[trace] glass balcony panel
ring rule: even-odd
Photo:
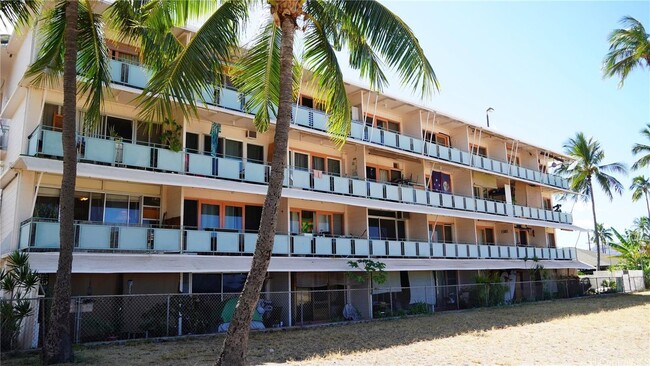
[[[130,166],[150,168],[151,154],[151,148],[146,146],[128,143],[121,143],[123,152],[122,159],[123,164]]]
[[[38,152],[38,142],[40,138],[41,134],[41,130],[40,125],[29,137],[27,154],[31,156],[35,156]]]
[[[122,69],[122,62],[115,60],[109,60],[110,71],[110,75],[111,79],[114,83],[122,84],[123,83],[121,79]]]
[[[245,180],[249,182],[264,183],[266,174],[266,166],[262,164],[259,164],[247,162],[244,165],[244,174]]]
[[[386,189],[386,198],[390,200],[396,201],[400,201],[399,192],[399,187],[391,185],[385,185]]]
[[[356,122],[352,122],[351,128],[350,137],[357,140],[363,140],[364,134],[364,125],[360,123]]]
[[[560,220],[560,213],[558,212],[552,212],[552,220],[555,222],[559,222]]]
[[[216,231],[217,243],[217,252],[222,253],[240,253],[239,240],[239,233],[235,232],[222,232]]]
[[[33,246],[39,248],[59,248],[59,240],[60,236],[59,227],[59,223],[51,222],[36,222],[32,224],[35,225],[34,233]]]
[[[244,253],[246,253],[250,254],[254,253],[256,247],[256,243],[258,238],[258,234],[252,233],[244,233]]]
[[[415,201],[420,204],[427,205],[428,203],[428,198],[427,191],[421,190],[415,190]]]
[[[348,256],[352,255],[352,239],[346,238],[336,238],[335,241],[335,245],[336,255]]]
[[[30,235],[32,224],[31,222],[27,222],[20,227],[20,232],[19,247],[20,249],[24,249],[29,247]]]
[[[517,258],[522,259],[526,258],[526,248],[520,247],[518,247],[516,248]]]
[[[405,241],[404,244],[404,256],[411,257],[416,257],[417,255],[418,248],[418,244],[417,242]]]
[[[467,246],[469,253],[469,257],[476,258],[480,257],[479,256],[479,249],[477,245],[467,245]],[[464,243],[463,245],[465,245]]]
[[[466,197],[464,198],[465,204],[465,208],[466,210],[475,211],[476,207],[476,204],[474,199],[470,197]]]
[[[534,171],[530,169],[526,169],[526,179],[533,181],[535,181],[535,171]]]
[[[315,251],[317,255],[332,255],[332,238],[326,237],[316,237],[315,240]]]
[[[489,246],[485,245],[479,245],[478,248],[478,257],[481,258],[490,258]]]
[[[217,158],[218,162],[217,170],[219,178],[233,179],[237,180],[240,179],[240,174],[242,161],[235,159],[221,158]]]
[[[499,173],[503,173],[504,172],[503,169],[504,163],[494,160],[493,159],[491,163],[492,165],[492,170],[495,172]]]
[[[333,178],[334,184],[334,190],[336,193],[343,194],[349,194],[350,192],[350,179],[347,178],[334,176]]]
[[[426,149],[426,154],[429,156],[434,157],[438,157],[438,145],[437,145],[433,143],[427,142],[425,143]]]
[[[293,106],[293,119],[295,124],[306,127],[311,127],[310,125],[311,113],[311,109],[299,106],[297,107]]]
[[[384,184],[373,182],[368,182],[369,192],[369,193],[370,198],[381,199],[385,198],[384,197]]]
[[[143,89],[146,87],[147,83],[151,76],[150,72],[142,66],[129,64],[128,81],[128,85],[135,87],[139,89]]]
[[[454,207],[453,196],[449,194],[439,194],[441,198],[442,206],[448,208],[452,208]],[[431,194],[434,195],[435,195],[435,193]]]
[[[212,233],[211,231],[193,230],[186,230],[186,251],[191,252],[211,252],[212,248],[211,243]]]
[[[465,208],[465,201],[464,197],[458,196],[453,196],[453,207],[456,209],[464,210]],[[444,198],[445,194],[444,196],[443,194],[443,200]]]
[[[161,229],[157,228],[153,229],[154,235],[154,250],[173,251],[180,251],[180,230],[172,229]]]
[[[326,131],[327,129],[327,124],[328,118],[327,114],[315,110],[311,113],[313,113],[313,128],[322,131]]]
[[[78,242],[79,248],[86,249],[110,249],[111,226],[101,225],[79,224],[79,235]]]
[[[302,255],[312,254],[312,235],[294,235],[293,238],[293,249],[292,253]]]
[[[461,156],[461,151],[457,149],[450,149],[450,160],[454,162],[461,163],[461,159],[460,154]]]
[[[481,199],[477,199],[475,200],[476,206],[476,211],[481,212],[487,212],[486,203],[486,201]]]
[[[383,137],[382,130],[372,127],[368,127],[368,132],[370,141],[378,144],[383,145]]]
[[[434,257],[442,257],[444,256],[445,244],[437,243],[432,243],[433,258]]]
[[[497,213],[499,214],[506,214],[509,216],[513,216],[514,214],[514,206],[509,204],[503,204],[503,208],[505,209],[505,212],[503,213],[499,210],[500,205],[501,206],[498,202],[497,204]]]
[[[289,254],[289,238],[291,238],[287,235],[276,235],[274,242],[274,244],[272,254]]]
[[[550,249],[548,248],[542,248],[541,258],[546,259],[550,259]]]
[[[445,160],[449,160],[450,158],[450,153],[451,149],[447,147],[443,146],[438,146],[438,157],[441,159]]]
[[[363,196],[363,197],[367,196],[367,185],[365,181],[359,180],[352,180],[352,194],[356,196]]]
[[[311,188],[310,183],[310,173],[307,171],[293,169],[291,173],[292,175],[292,187],[304,188],[308,189]]]
[[[219,94],[219,106],[229,109],[238,111],[242,111],[242,103],[239,92],[228,88],[221,88]]]
[[[188,153],[188,164],[187,171],[191,174],[209,176],[213,176],[213,157],[199,154]]]
[[[423,141],[419,139],[412,139],[412,146],[413,144],[411,151],[415,152],[416,153],[422,153],[424,145],[423,146]]]
[[[401,135],[398,135],[398,142],[399,148],[403,149],[404,150],[411,151],[411,138],[407,136],[403,135],[399,134]]]
[[[354,239],[354,248],[355,252],[354,255],[357,256],[368,256],[369,254],[369,240],[365,239]]]
[[[492,201],[485,201],[486,207],[486,211],[489,213],[496,214],[497,212],[497,203]]]
[[[320,191],[330,192],[331,190],[331,176],[322,173],[320,177],[314,176],[314,189]]]
[[[86,137],[85,140],[85,159],[95,162],[110,163],[115,163],[115,152],[116,142],[111,139],[105,139]]]
[[[402,202],[408,203],[412,203],[416,200],[414,200],[415,189],[408,187],[400,187],[401,193],[401,198]]]
[[[402,256],[402,252],[401,243],[400,241],[388,241],[388,255],[391,256]]]
[[[47,155],[60,157],[63,156],[62,145],[62,133],[56,131],[42,130],[42,148],[41,153]]]
[[[371,240],[372,250],[372,255],[375,256],[385,256],[387,255],[386,246],[386,241],[382,240]]]
[[[147,242],[148,236],[148,229],[144,227],[119,227],[119,231],[118,248],[125,250],[147,250],[148,248]]]
[[[183,152],[176,152],[166,149],[159,148],[158,151],[157,167],[162,170],[169,171],[178,172],[182,171],[183,157]]]
[[[383,131],[384,135],[384,144],[387,146],[395,148],[399,147],[398,142],[398,134],[395,133],[390,131]],[[409,151],[410,149],[410,143],[409,145]]]
[[[536,248],[528,247],[526,247],[526,256],[529,258],[533,258],[535,255],[536,254],[535,251]]]
[[[537,182],[541,182],[542,180],[541,176],[541,172],[536,171],[534,172],[534,176],[533,180]]]
[[[421,257],[430,257],[431,253],[430,252],[430,246],[428,242],[418,242],[417,244],[418,252],[418,256]]]
[[[510,253],[510,248],[507,246],[500,246],[499,249],[499,254],[500,258],[511,258]]]
[[[474,161],[479,160],[474,156],[472,155],[467,152],[461,151],[461,161],[463,164],[470,165],[473,159]]]
[[[480,157],[483,169],[485,169],[491,171],[493,170],[492,165],[492,160],[488,158],[484,157]]]

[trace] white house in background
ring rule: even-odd
[[[575,251],[556,242],[556,230],[582,230],[572,225],[572,214],[554,209],[553,194],[568,191],[568,181],[549,172],[552,165],[568,158],[564,155],[395,97],[377,94],[362,86],[346,84],[354,121],[346,146],[338,150],[326,134],[327,115],[305,85],[294,108],[280,217],[265,291],[349,289],[346,296],[299,302],[294,296],[285,298],[283,324],[293,325],[301,307],[301,321],[327,321],[340,314],[345,303],[352,303],[366,319],[388,301],[401,308],[421,301],[443,310],[449,297],[445,285],[472,284],[479,271],[505,271],[526,282],[534,263],[543,265],[555,277],[573,275],[578,268],[590,268],[577,261]],[[252,112],[244,109],[245,96],[229,86],[205,94],[210,103],[199,108],[199,120],[187,120],[178,113],[180,151],[173,151],[161,141],[162,125],[149,126],[138,121],[135,99],[147,83],[149,73],[137,63],[136,48],[116,41],[111,42],[112,99],[106,101],[103,119],[94,132],[78,127],[78,176],[75,201],[75,249],[72,278],[74,295],[169,293],[233,293],[239,291],[251,263],[272,154],[274,125],[265,133],[255,132]],[[62,170],[61,122],[62,90],[33,88],[24,78],[24,72],[39,50],[32,31],[12,35],[0,50],[2,147],[0,235],[2,257],[15,250],[29,251],[32,267],[40,272],[46,286],[52,286],[57,264],[59,241],[58,204]],[[352,290],[369,286],[348,279],[349,260],[368,258],[385,263],[389,280],[373,293]],[[435,294],[402,291],[400,287],[435,286]],[[211,128],[216,122],[221,128],[213,156]],[[80,106],[78,122],[84,113]]]

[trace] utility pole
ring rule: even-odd
[[[489,113],[495,110],[493,109],[495,108],[490,107],[486,109],[486,115],[487,127],[489,128],[490,126]]]

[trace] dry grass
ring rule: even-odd
[[[593,364],[650,365],[650,291],[641,294],[604,296],[459,312],[449,312],[405,319],[380,321],[342,326],[252,334],[248,359],[253,364],[334,365],[497,364],[501,365],[522,364]],[[203,365],[212,363],[221,345],[222,336],[205,337],[158,343],[145,342],[106,346],[84,347],[77,350],[78,365]],[[39,364],[36,355],[14,359],[2,359],[2,366]]]

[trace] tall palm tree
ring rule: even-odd
[[[640,169],[644,167],[650,167],[650,145],[641,143],[635,143],[632,149],[632,153],[636,155],[639,154],[644,154],[632,165],[632,169],[636,170]],[[640,131],[641,135],[647,140],[650,141],[650,123],[648,123],[645,128]]]
[[[571,157],[572,160],[560,166],[559,173],[568,177],[570,181],[570,189],[576,193],[585,201],[591,201],[594,227],[594,231],[598,232],[598,227],[596,213],[593,182],[595,180],[611,201],[613,198],[612,190],[618,194],[622,194],[623,188],[622,184],[614,177],[607,172],[627,174],[627,170],[624,164],[618,163],[602,164],[605,154],[598,141],[591,138],[587,139],[581,131],[575,137],[568,140],[564,145],[564,152]],[[597,269],[600,270],[600,239],[598,235],[595,235],[595,239],[597,254]]]
[[[596,226],[596,231],[595,231],[593,240],[596,241],[596,237],[598,237],[598,239],[602,246],[605,246],[612,242],[613,238],[612,228],[608,228],[604,227],[604,224],[600,223],[599,222]]]
[[[645,198],[647,208],[648,212],[648,218],[650,218],[650,202],[648,196],[650,192],[650,179],[646,178],[646,177],[642,175],[640,176],[634,177],[631,185],[629,189],[632,190],[632,201],[635,202],[641,199],[641,198]]]
[[[650,35],[646,31],[642,23],[630,16],[621,17],[620,23],[626,28],[616,29],[610,33],[609,38],[610,49],[608,53],[605,57],[603,63],[603,72],[605,77],[612,77],[616,75],[620,77],[619,87],[622,87],[625,79],[632,70],[636,68],[650,67]]]
[[[2,15],[14,25],[26,24],[33,20],[37,21],[36,26],[40,29],[41,43],[35,62],[28,68],[26,75],[33,85],[52,87],[59,84],[62,77],[64,98],[63,107],[63,129],[62,133],[63,167],[60,200],[60,247],[56,281],[46,339],[44,343],[43,362],[47,364],[73,361],[73,355],[69,316],[69,306],[71,294],[71,282],[72,254],[74,239],[74,195],[76,179],[76,162],[77,158],[75,128],[76,124],[77,95],[85,95],[85,122],[92,124],[99,120],[103,101],[103,92],[110,82],[110,75],[108,67],[108,53],[104,40],[104,31],[101,17],[93,13],[90,0],[76,1],[59,0],[52,5],[48,4],[42,8],[40,1],[28,0],[2,2]]]
[[[294,57],[294,40],[298,34],[303,39],[305,68],[310,72],[311,83],[319,93],[316,97],[324,101],[328,118],[328,131],[339,146],[343,144],[351,128],[351,104],[346,94],[342,73],[336,53],[345,47],[349,52],[349,64],[370,82],[371,88],[380,91],[387,81],[382,69],[383,64],[396,70],[403,84],[411,85],[422,97],[430,96],[438,87],[436,76],[417,39],[408,26],[398,17],[376,1],[312,0],[268,0],[269,15],[265,25],[246,50],[237,53],[237,59],[231,65],[237,44],[237,34],[248,15],[248,3],[232,0],[225,2],[209,17],[187,45],[166,65],[161,65],[150,81],[141,102],[141,118],[148,120],[170,117],[174,106],[179,107],[186,118],[196,116],[195,96],[220,86],[228,68],[232,69],[235,83],[249,98],[246,108],[258,111],[253,120],[259,131],[266,131],[275,116],[276,121],[271,171],[252,265],[234,314],[218,361],[218,365],[241,365],[245,363],[250,322],[264,281],[271,256],[286,162],[289,129],[296,85],[300,80]]]

